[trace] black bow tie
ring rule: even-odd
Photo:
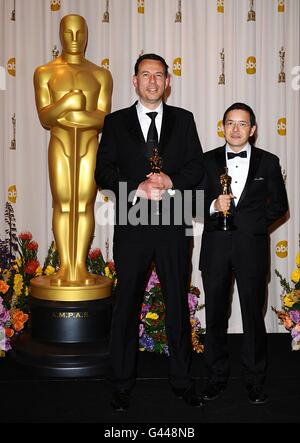
[[[234,153],[228,152],[227,154],[228,160],[232,159],[236,157],[247,158],[247,151],[240,151],[242,152]]]

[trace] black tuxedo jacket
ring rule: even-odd
[[[128,198],[130,192],[134,193],[140,183],[146,179],[146,175],[151,172],[149,160],[146,156],[145,142],[138,118],[135,104],[128,108],[117,111],[106,116],[101,140],[98,151],[95,178],[96,182],[99,187],[113,191],[117,198],[116,212],[121,207],[120,199]],[[164,104],[162,123],[159,146],[159,153],[163,160],[162,171],[169,175],[173,183],[174,189],[181,191],[194,189],[203,178],[203,154],[192,113],[186,110]],[[115,239],[134,241],[138,241],[146,236],[161,235],[162,239],[168,237],[170,233],[184,235],[185,222],[180,226],[139,226],[122,225],[118,219],[115,228]],[[119,194],[119,185],[122,182],[127,184],[127,195]],[[126,209],[130,210],[133,206],[129,201]],[[170,211],[172,212],[172,203]]]
[[[283,216],[288,211],[288,204],[286,191],[282,175],[278,157],[273,154],[261,149],[251,146],[251,155],[248,175],[245,186],[237,205],[233,212],[236,230],[233,234],[233,238],[242,245],[243,240],[249,251],[249,245],[256,238],[267,236],[269,226]],[[217,214],[210,216],[210,206],[213,200],[217,198],[222,192],[220,181],[220,175],[224,173],[224,169],[226,165],[225,150],[225,146],[223,146],[204,153],[205,175],[204,183],[205,203],[204,231],[203,235],[200,262],[200,269],[205,269],[212,259],[211,255],[217,251],[211,251],[212,240],[218,238],[219,243],[221,240],[220,232],[215,231],[216,220]],[[259,260],[260,257],[248,257],[248,259]]]

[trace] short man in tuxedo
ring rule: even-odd
[[[203,403],[197,395],[190,375],[191,351],[190,321],[187,295],[188,291],[190,256],[190,240],[186,234],[187,223],[174,223],[175,208],[174,201],[177,194],[192,189],[201,181],[203,174],[203,154],[192,113],[185,110],[167,105],[162,101],[169,84],[168,66],[163,58],[155,54],[144,54],[136,61],[133,82],[139,100],[131,107],[114,112],[106,117],[98,152],[95,179],[100,188],[112,190],[116,195],[116,207],[117,219],[114,232],[114,258],[118,279],[112,323],[111,342],[112,381],[114,389],[112,401],[113,408],[118,411],[124,411],[129,407],[130,394],[135,382],[138,345],[139,315],[148,272],[152,261],[156,263],[156,269],[161,283],[166,305],[166,326],[169,350],[169,380],[174,393],[191,406],[202,407]],[[142,202],[147,208],[148,222],[131,223],[131,215]],[[153,148],[158,148],[158,153],[162,160],[162,168],[160,174],[151,173],[151,165],[156,165],[161,163],[153,161]],[[161,216],[169,211],[170,223],[164,224]],[[129,219],[124,224],[124,205]],[[122,192],[126,184],[127,193]],[[169,206],[163,206],[168,199]]]
[[[268,270],[269,244],[268,233],[269,227],[286,213],[288,209],[287,196],[278,158],[269,152],[255,147],[249,142],[253,137],[256,130],[256,119],[253,111],[247,104],[235,103],[226,110],[223,119],[224,133],[227,145],[205,152],[204,157],[206,174],[204,187],[205,191],[205,218],[200,257],[200,265],[205,295],[206,321],[205,359],[210,372],[209,381],[203,393],[204,400],[212,400],[218,397],[225,388],[229,375],[229,362],[227,344],[228,314],[233,277],[236,279],[240,302],[243,325],[242,361],[249,401],[255,405],[268,401],[263,387],[266,374],[267,363],[266,334],[263,311],[265,300]],[[228,210],[233,216],[233,230],[219,230],[218,216]],[[231,188],[229,195],[223,195],[220,178],[227,166],[231,180]]]

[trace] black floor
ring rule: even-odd
[[[239,352],[242,336],[234,334],[229,337],[231,356],[231,376],[227,389],[218,400],[209,402],[203,411],[196,408],[188,407],[171,392],[167,379],[167,358],[163,355],[141,352],[139,358],[139,377],[132,395],[131,408],[124,414],[118,414],[112,411],[110,405],[110,388],[104,378],[66,379],[41,378],[26,371],[8,358],[0,359],[1,423],[37,423],[41,422],[46,423],[102,423],[105,428],[111,429],[110,424],[115,428],[122,423],[151,423],[172,424],[231,423],[300,423],[300,351],[296,352],[291,351],[289,334],[269,334],[269,373],[266,386],[270,401],[264,405],[249,405],[241,374],[240,357]],[[206,380],[206,374],[203,362],[203,356],[195,354],[193,364],[193,374],[196,379],[198,389],[201,390]]]

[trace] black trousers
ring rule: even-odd
[[[202,274],[205,297],[206,327],[205,348],[205,360],[210,372],[210,380],[220,382],[226,382],[229,375],[229,358],[227,344],[228,317],[230,309],[233,279],[236,279],[241,309],[243,328],[242,361],[246,384],[254,384],[259,385],[263,384],[266,374],[267,361],[266,334],[264,319],[264,308],[266,293],[266,282],[267,276],[266,267],[268,252],[268,237],[245,236],[236,232],[214,232],[205,236],[202,243],[202,252],[204,264],[202,268]],[[204,259],[207,250],[208,260]]]
[[[177,388],[184,388],[190,384],[191,342],[189,312],[187,295],[188,290],[190,263],[190,241],[186,238],[174,238],[173,241],[145,241],[141,243],[131,243],[119,241],[114,244],[114,257],[117,274],[116,298],[113,313],[110,348],[112,372],[111,381],[116,388],[131,389],[135,383],[138,346],[139,324],[139,315],[149,268],[152,261],[156,263],[156,270],[161,284],[166,306],[166,316],[165,321],[169,350],[169,378],[172,385]]]

